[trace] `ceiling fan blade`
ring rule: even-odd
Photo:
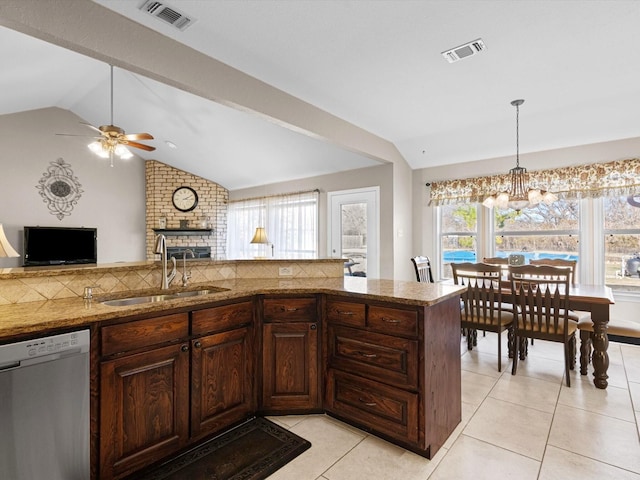
[[[128,134],[124,135],[124,138],[128,140],[153,140],[154,138],[151,134],[147,133],[135,133],[133,134]]]
[[[81,124],[87,126],[92,129],[98,132],[102,133],[98,128],[88,123],[84,122],[78,122]]]
[[[137,142],[127,141],[122,143],[124,144],[135,148],[137,148],[148,151],[153,151],[157,148],[151,146],[145,145]]]
[[[103,137],[101,136],[87,135],[71,134],[57,133],[54,135],[61,136],[66,136],[79,137],[90,138],[99,139]]]

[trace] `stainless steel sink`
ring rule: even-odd
[[[173,292],[162,294],[138,296],[102,301],[102,304],[110,306],[127,306],[139,304],[159,302],[187,297],[200,296],[227,290],[223,288],[209,287],[205,289]]]

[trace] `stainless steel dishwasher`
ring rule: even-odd
[[[89,441],[89,330],[82,330],[63,334],[38,338],[0,346],[0,478],[7,480],[88,480],[90,476]]]

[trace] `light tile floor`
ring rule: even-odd
[[[570,480],[601,479],[640,480],[640,347],[610,342],[609,388],[605,390],[596,389],[592,382],[592,368],[586,377],[580,376],[578,368],[571,375],[571,388],[567,387],[563,377],[562,344],[538,341],[530,347],[527,360],[518,362],[518,373],[512,377],[510,359],[503,358],[503,373],[497,371],[497,335],[488,333],[486,337],[478,336],[478,346],[469,353],[465,341],[461,342],[462,378],[462,422],[431,461],[325,415],[268,417],[313,443],[311,448],[272,475],[268,480],[462,480],[467,479]],[[503,352],[506,352],[506,335],[503,335]]]

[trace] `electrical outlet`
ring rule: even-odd
[[[292,276],[293,272],[291,267],[279,267],[279,276]]]

